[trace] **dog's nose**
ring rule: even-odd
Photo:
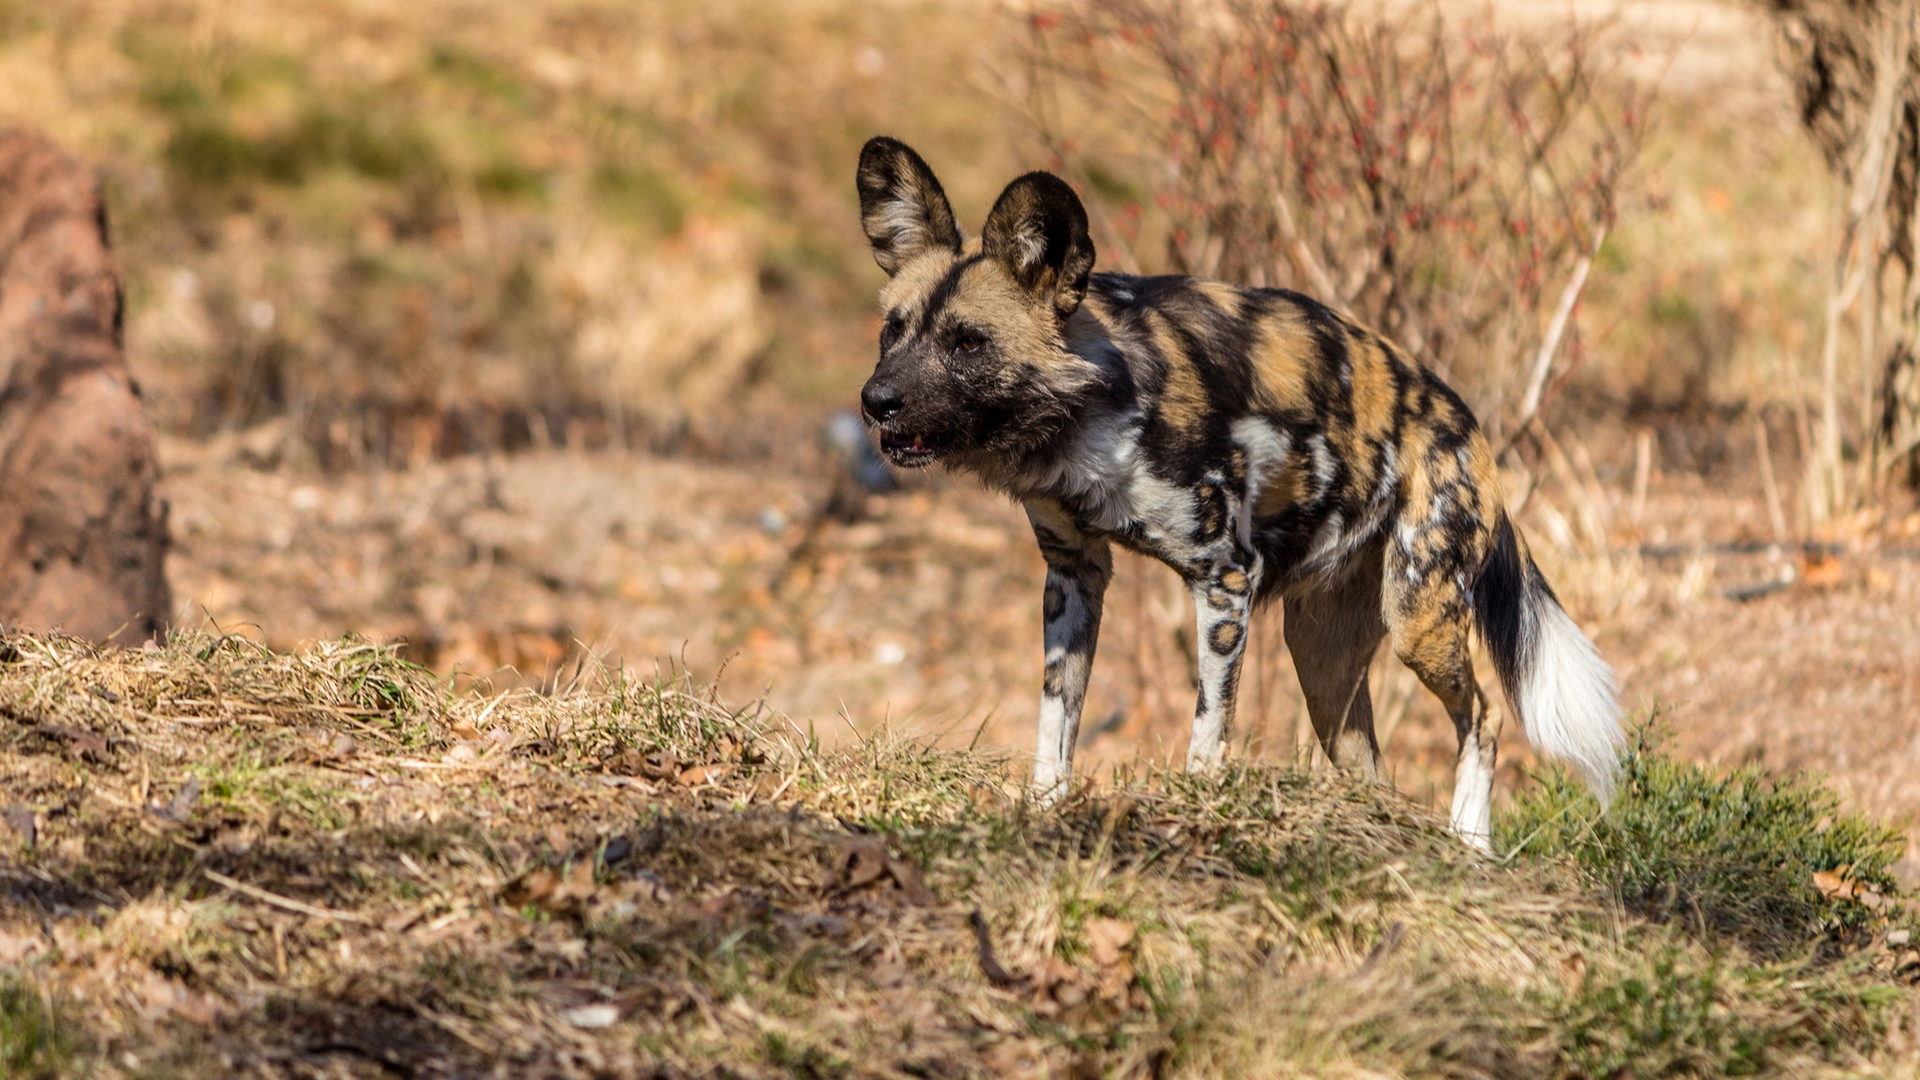
[[[899,389],[889,384],[870,382],[863,388],[861,397],[864,409],[869,417],[876,422],[883,422],[899,411],[904,402],[904,396]]]

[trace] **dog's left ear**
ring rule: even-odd
[[[982,230],[982,252],[1000,262],[1023,287],[1049,302],[1059,318],[1064,320],[1078,308],[1084,296],[1095,259],[1095,249],[1089,234],[1088,219],[1080,199],[1066,182],[1047,172],[1032,172],[1013,181],[998,198]]]
[[[856,179],[863,225],[878,264],[890,277],[915,256],[935,248],[958,254],[963,243],[942,186],[922,158],[906,144],[883,136],[870,139],[862,149]]]

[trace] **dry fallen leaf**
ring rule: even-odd
[[[575,861],[565,884],[565,891],[570,899],[584,902],[592,899],[597,890],[594,864],[592,858],[582,858]]]
[[[1102,1001],[1117,1002],[1124,1000],[1133,982],[1134,973],[1128,951],[1135,937],[1135,925],[1128,921],[1105,917],[1097,917],[1088,921],[1085,928],[1089,950],[1101,970],[1100,982],[1094,991]]]
[[[840,865],[848,888],[858,888],[876,881],[887,871],[888,859],[883,841],[873,837],[849,837],[841,844]]]
[[[451,724],[451,731],[455,737],[464,741],[478,741],[484,738],[482,732],[469,721],[462,719],[456,719]]]
[[[1135,927],[1131,922],[1107,917],[1096,917],[1088,921],[1085,926],[1089,948],[1096,962],[1103,967],[1115,967],[1125,959],[1125,951],[1132,943],[1135,933]]]
[[[452,748],[442,756],[441,762],[451,764],[461,764],[473,762],[481,756],[474,741],[463,741]]]
[[[1823,552],[1806,552],[1801,556],[1799,577],[1804,584],[1814,587],[1829,587],[1839,584],[1843,578],[1843,565],[1840,559],[1833,555]]]
[[[177,790],[166,806],[155,812],[168,821],[183,822],[189,819],[201,793],[201,785],[198,779],[190,777]]]
[[[901,888],[909,904],[916,906],[931,906],[937,902],[936,898],[924,881],[917,866],[905,859],[889,858],[886,865],[889,874]]]
[[[648,771],[645,757],[632,748],[626,748],[602,758],[601,768],[609,774],[621,776],[645,775]]]
[[[697,765],[680,772],[676,780],[685,787],[696,787],[713,783],[725,776],[731,770],[729,765]]]
[[[1823,895],[1831,899],[1852,899],[1858,890],[1859,883],[1850,877],[1851,864],[1835,870],[1814,872],[1813,877],[1815,885]]]
[[[540,867],[526,873],[508,883],[502,890],[502,898],[510,905],[517,908],[531,903],[539,904],[553,896],[560,886],[560,878],[550,868]]]
[[[1054,1016],[1065,1010],[1073,1009],[1087,1002],[1089,990],[1082,975],[1074,968],[1057,957],[1049,957],[1034,981],[1035,996],[1033,1004],[1035,1011],[1045,1016]]]

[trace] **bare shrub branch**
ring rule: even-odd
[[[1056,163],[1089,191],[1102,244],[1120,266],[1205,275],[1308,291],[1396,338],[1479,400],[1496,430],[1519,421],[1518,401],[1550,332],[1555,299],[1571,313],[1587,263],[1616,217],[1643,134],[1648,91],[1614,76],[1617,58],[1600,26],[1571,24],[1555,36],[1535,39],[1497,31],[1487,18],[1454,18],[1431,6],[1392,20],[1331,4],[1246,0],[1191,5],[1172,0],[1071,0],[1030,15],[1026,60],[1030,118]],[[1562,315],[1557,322],[1578,349],[1578,334]]]

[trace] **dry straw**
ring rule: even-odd
[[[1023,801],[996,754],[943,751],[888,731],[830,750],[786,718],[725,707],[682,674],[586,669],[555,695],[458,693],[384,647],[352,640],[281,654],[234,636],[182,635],[151,651],[101,651],[68,639],[15,635],[0,641],[0,732],[12,852],[0,872],[0,954],[51,1002],[13,994],[0,1043],[21,1074],[86,1066],[109,1074],[244,1069],[258,1075],[463,1074],[508,1068],[513,1075],[1597,1075],[1645,1065],[1704,1075],[1889,1061],[1887,1011],[1901,993],[1852,960],[1758,964],[1735,942],[1707,942],[1627,913],[1563,861],[1481,859],[1452,842],[1432,815],[1385,790],[1295,771],[1237,768],[1212,781],[1158,773],[1126,775],[1044,812]]]

